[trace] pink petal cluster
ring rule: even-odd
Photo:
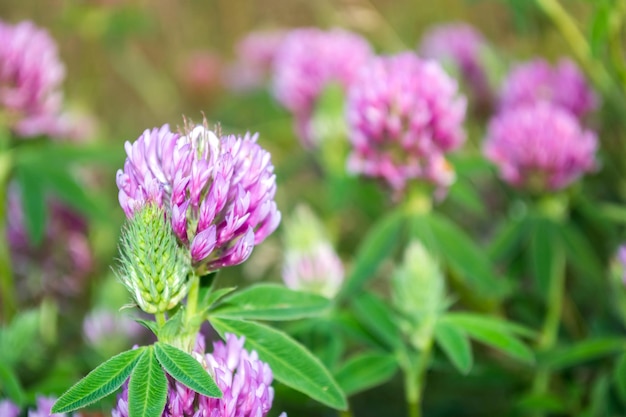
[[[425,33],[418,49],[421,56],[439,61],[443,64],[451,64],[455,66],[476,97],[487,99],[491,96],[488,78],[482,60],[482,55],[486,47],[486,43],[481,33],[469,24],[461,23],[451,23],[433,27]]]
[[[258,135],[247,134],[243,137],[231,135],[219,137],[205,125],[189,126],[184,134],[172,133],[168,125],[146,131],[133,143],[126,142],[127,158],[123,169],[117,172],[117,184],[119,188],[119,201],[129,219],[138,208],[150,202],[155,203],[165,208],[173,229],[182,244],[189,248],[191,258],[196,266],[201,265],[212,270],[241,263],[249,257],[255,245],[260,243],[277,228],[281,216],[274,200],[276,185],[270,154],[256,143]]]
[[[513,69],[504,82],[500,97],[500,110],[505,111],[520,105],[531,104],[541,101],[548,101],[569,111],[579,118],[597,108],[598,102],[596,95],[575,63],[563,57],[554,67],[544,60],[538,59],[522,64]]]
[[[57,117],[60,111],[62,102],[62,94],[59,88],[65,76],[65,69],[59,58],[56,44],[46,31],[35,26],[32,22],[26,21],[13,25],[0,21],[0,111],[8,116],[12,129],[18,134],[25,137],[46,134],[54,136],[57,132]]]
[[[50,199],[48,203],[47,222],[42,241],[38,244],[31,242],[26,228],[20,190],[17,185],[11,184],[7,197],[6,236],[9,248],[19,294],[23,301],[38,299],[43,295],[53,295],[59,297],[72,297],[80,293],[92,271],[93,257],[88,237],[88,229],[86,220],[73,210],[57,200]]]
[[[235,47],[236,62],[230,67],[225,75],[225,80],[227,85],[234,90],[239,91],[243,91],[258,88],[264,85],[270,75],[277,52],[285,36],[285,31],[279,30],[263,30],[250,32],[239,41]]]
[[[295,116],[297,134],[306,146],[313,146],[313,134],[310,121],[317,99],[330,84],[337,84],[346,89],[351,83],[358,69],[368,61],[372,54],[371,49],[367,41],[355,34],[341,29],[323,30],[315,28],[303,28],[293,30],[286,35],[277,52],[274,61],[273,90],[277,100]]]
[[[346,108],[349,136],[353,149],[348,161],[348,168],[351,172],[385,180],[395,192],[402,191],[410,180],[421,179],[443,187],[450,185],[455,176],[444,158],[445,153],[456,149],[464,143],[465,137],[462,125],[465,116],[466,100],[459,94],[456,82],[448,76],[437,62],[419,59],[414,53],[407,52],[392,56],[377,57],[364,66],[349,89]]]
[[[232,334],[226,334],[226,342],[219,341],[214,343],[214,352],[200,357],[201,361],[214,378],[223,394],[222,398],[211,398],[198,394],[170,378],[168,397],[164,411],[161,417],[265,417],[271,409],[274,396],[274,390],[272,386],[273,376],[270,367],[259,359],[255,351],[249,352],[243,347],[245,338],[238,338]],[[112,417],[128,417],[128,398],[127,383],[118,398],[118,402],[112,413]],[[198,354],[204,351],[203,343],[198,343],[193,354]],[[280,417],[286,417],[286,413],[282,413]]]
[[[540,102],[535,104],[521,106],[496,116],[490,122],[484,148],[485,155],[498,166],[502,178],[511,185],[537,192],[558,190],[567,186],[586,172],[592,171],[596,167],[595,152],[598,144],[596,136],[593,132],[583,129],[576,118],[568,111],[547,102]]]
[[[292,289],[308,291],[322,295],[331,298],[335,296],[341,287],[344,279],[344,267],[340,259],[332,246],[327,242],[321,242],[306,250],[288,250],[283,268],[282,276],[286,286]]]
[[[118,312],[106,309],[97,309],[88,313],[83,320],[83,335],[88,344],[96,348],[105,344],[113,344],[117,342],[122,344],[131,345],[130,341],[138,339],[143,334],[145,329],[138,323],[128,316],[119,314]]]
[[[36,408],[28,410],[27,417],[65,417],[68,415],[64,413],[56,414],[50,414],[51,409],[56,399],[51,397],[38,396],[36,400]],[[17,417],[21,415],[19,407],[9,400],[0,400],[0,417]],[[74,414],[75,417],[80,417],[82,414]]]

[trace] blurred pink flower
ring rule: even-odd
[[[298,135],[305,146],[314,146],[310,121],[317,99],[330,84],[337,84],[344,88],[349,86],[358,70],[372,55],[371,49],[367,41],[355,34],[341,29],[334,29],[327,31],[315,28],[303,28],[289,31],[278,49],[274,62],[273,90],[278,101],[294,115]]]
[[[329,298],[334,297],[340,289],[344,279],[344,268],[341,260],[331,245],[327,242],[321,242],[306,250],[287,250],[285,261],[283,268],[283,279],[287,287],[296,290],[302,290],[322,295]]]
[[[7,197],[7,238],[16,280],[20,296],[26,299],[37,298],[44,294],[66,297],[75,296],[81,292],[93,267],[93,259],[88,237],[87,223],[83,217],[59,201],[50,199],[48,203],[47,224],[41,244],[36,244],[30,241],[26,227],[21,199],[21,190],[12,184]]]
[[[623,282],[626,284],[626,244],[622,244],[618,249],[617,256],[617,261],[621,269]]]
[[[375,58],[362,68],[349,90],[346,108],[349,136],[353,149],[348,161],[348,170],[354,173],[385,180],[395,192],[402,192],[409,180],[420,179],[442,187],[448,187],[454,179],[453,171],[445,159],[445,154],[458,148],[464,143],[465,137],[462,125],[465,116],[466,100],[459,94],[456,82],[446,74],[438,63],[420,59],[413,53],[407,52],[396,55]]]
[[[205,98],[215,93],[221,87],[222,79],[223,63],[221,57],[215,53],[207,51],[194,51],[185,57],[179,70],[182,83],[188,92],[193,96]]]
[[[105,309],[98,309],[92,311],[86,315],[83,321],[83,335],[89,345],[97,348],[102,345],[112,344],[116,346],[130,345],[145,333],[145,328],[130,317],[123,315],[118,312]]]
[[[475,98],[485,101],[490,101],[492,95],[483,61],[483,55],[486,48],[486,43],[481,33],[471,25],[463,23],[451,23],[431,27],[424,35],[418,50],[423,57],[437,60],[444,65],[451,64],[457,69],[470,89]]]
[[[60,87],[65,75],[65,69],[59,59],[57,46],[46,30],[35,27],[32,22],[26,21],[13,25],[0,21],[0,111],[8,117],[11,128],[19,135],[27,137],[43,134],[55,136],[58,132],[57,119],[62,103],[62,94]]]
[[[581,117],[598,107],[598,99],[583,75],[574,62],[566,58],[562,58],[554,67],[544,60],[538,59],[522,64],[512,70],[504,82],[500,96],[500,110],[504,111],[522,105],[531,104],[541,101],[548,101],[567,110],[577,117]]]
[[[7,399],[2,399],[4,400],[0,400],[0,416],[5,417],[18,417],[20,414],[20,410],[18,406],[9,400]]]
[[[489,124],[484,149],[485,156],[498,166],[502,178],[513,186],[541,192],[558,190],[566,187],[586,172],[592,171],[596,167],[595,154],[597,146],[597,138],[593,132],[582,129],[577,119],[567,110],[547,102],[540,102],[535,104],[517,107],[494,117]]]
[[[245,91],[261,87],[266,83],[269,78],[276,54],[285,36],[286,32],[281,30],[264,30],[250,32],[239,41],[235,47],[235,55],[236,59],[235,63],[228,67],[224,76],[226,85],[233,90],[238,91]]]
[[[168,125],[146,131],[134,143],[126,142],[127,157],[123,170],[118,170],[117,177],[120,203],[129,219],[138,208],[151,201],[165,208],[173,229],[181,242],[189,248],[191,258],[195,265],[212,270],[241,263],[249,257],[255,245],[260,243],[277,228],[281,218],[274,199],[276,184],[269,153],[256,143],[258,136],[247,133],[244,137],[231,135],[219,137],[205,125],[187,126],[184,134],[172,133]]]

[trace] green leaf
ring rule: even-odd
[[[158,324],[152,320],[148,320],[139,318],[134,318],[134,322],[135,321],[143,326],[152,332],[153,334],[158,335]]]
[[[217,276],[217,272],[214,272],[198,277],[199,283],[198,306],[199,310],[203,310],[207,308],[211,305],[209,298],[212,296]]]
[[[25,401],[25,395],[18,378],[13,369],[1,362],[0,363],[0,393],[5,394],[0,396],[0,398],[7,397],[11,399],[15,403],[19,405],[23,405]]]
[[[217,289],[206,296],[205,300],[202,304],[207,310],[215,303],[227,295],[231,293],[237,289],[237,287],[229,287],[225,288]]]
[[[165,340],[170,340],[175,339],[183,326],[183,321],[184,310],[181,308],[172,316],[168,319],[162,327],[158,329],[158,338]]]
[[[485,207],[483,200],[474,186],[467,178],[459,178],[450,188],[448,197],[451,201],[455,201],[465,209],[475,214],[485,214]]]
[[[355,315],[361,324],[369,331],[382,341],[382,347],[390,350],[394,350],[403,345],[401,334],[398,328],[398,320],[385,302],[372,293],[360,293],[351,299],[351,305]]]
[[[435,213],[431,213],[427,218],[438,248],[438,255],[444,259],[468,281],[466,284],[486,296],[496,298],[502,296],[505,290],[505,282],[495,275],[486,251],[476,246],[470,237],[451,221]]]
[[[96,204],[95,195],[90,195],[84,185],[79,183],[67,169],[55,169],[54,165],[50,166],[43,165],[37,168],[40,180],[50,189],[53,191],[56,196],[72,207],[90,218],[106,220],[108,215],[104,207],[105,201],[100,200]]]
[[[128,387],[128,405],[129,417],[151,417],[160,416],[163,412],[167,400],[168,384],[166,376],[155,354],[155,350],[153,346],[148,346],[139,360],[131,375]]]
[[[396,359],[393,355],[386,353],[367,352],[356,355],[352,357],[342,365],[340,369],[335,373],[335,377],[340,386],[347,395],[351,395],[377,386],[386,382],[394,376],[397,371],[398,367]]]
[[[404,222],[404,216],[400,209],[392,212],[375,224],[366,236],[357,251],[355,260],[352,268],[346,279],[345,284],[338,295],[338,299],[343,299],[358,292],[360,288],[364,286],[366,282],[374,277],[377,269],[386,258],[392,254],[399,240]]]
[[[251,322],[212,317],[210,322],[223,338],[226,333],[245,336],[247,349],[257,351],[261,359],[269,364],[276,379],[286,385],[305,394],[314,399],[332,408],[343,410],[347,409],[347,400],[335,380],[321,362],[304,347],[284,333],[265,325]]]
[[[550,369],[557,370],[566,368],[578,365],[582,363],[623,352],[626,348],[626,339],[622,338],[604,338],[600,339],[596,338],[595,339],[585,340],[566,347],[557,348],[547,353],[542,359],[542,364]]]
[[[496,261],[507,260],[511,259],[517,252],[528,233],[528,224],[527,217],[524,217],[519,220],[511,220],[506,222],[499,227],[491,241],[488,251],[491,259]]]
[[[562,234],[561,239],[568,259],[573,268],[591,282],[599,283],[603,283],[605,279],[605,270],[601,260],[598,257],[594,248],[586,238],[574,225],[569,224],[561,226],[558,231]]]
[[[453,325],[454,324],[439,321],[435,328],[435,339],[437,343],[455,367],[463,374],[467,374],[471,370],[473,363],[473,359],[471,346],[466,333]]]
[[[224,317],[242,319],[267,320],[292,320],[319,315],[330,306],[330,300],[322,296],[306,292],[292,290],[282,285],[270,284],[259,284],[247,288],[225,298],[219,306],[209,314]]]
[[[55,403],[51,411],[53,413],[63,413],[72,411],[81,408],[94,402],[112,393],[119,388],[130,375],[146,348],[142,347],[137,349],[126,351],[115,356],[100,365],[92,371],[62,395]]]
[[[155,346],[156,357],[168,374],[187,387],[205,396],[217,398],[221,398],[222,394],[219,388],[209,373],[202,366],[197,360],[187,353],[175,347],[165,343],[157,343]]]
[[[20,193],[25,225],[30,240],[34,245],[38,245],[42,242],[45,231],[47,219],[47,211],[45,197],[45,192],[39,177],[36,173],[22,166],[16,167],[15,177],[20,187]]]
[[[619,396],[623,405],[626,405],[626,353],[623,353],[618,360],[614,370],[613,379]]]
[[[459,314],[453,313],[449,313],[440,318],[440,322],[452,324],[455,327],[463,330],[471,337],[503,352],[514,358],[527,363],[534,363],[533,351],[517,338],[513,335],[522,331],[522,327],[500,320],[475,314],[463,313]]]

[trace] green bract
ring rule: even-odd
[[[191,271],[191,265],[189,257],[185,250],[179,246],[170,226],[166,220],[164,210],[153,204],[149,204],[136,212],[123,231],[120,244],[121,266],[118,274],[121,281],[132,294],[139,307],[146,312],[154,314],[164,312],[173,308],[186,296],[188,289],[188,276]]]

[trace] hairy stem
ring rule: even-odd
[[[15,284],[13,277],[9,245],[0,245],[0,299],[2,307],[3,319],[5,323],[10,322],[17,309]],[[6,225],[7,225],[7,199],[8,184],[12,167],[11,152],[0,149],[0,239],[5,239],[7,235]]]

